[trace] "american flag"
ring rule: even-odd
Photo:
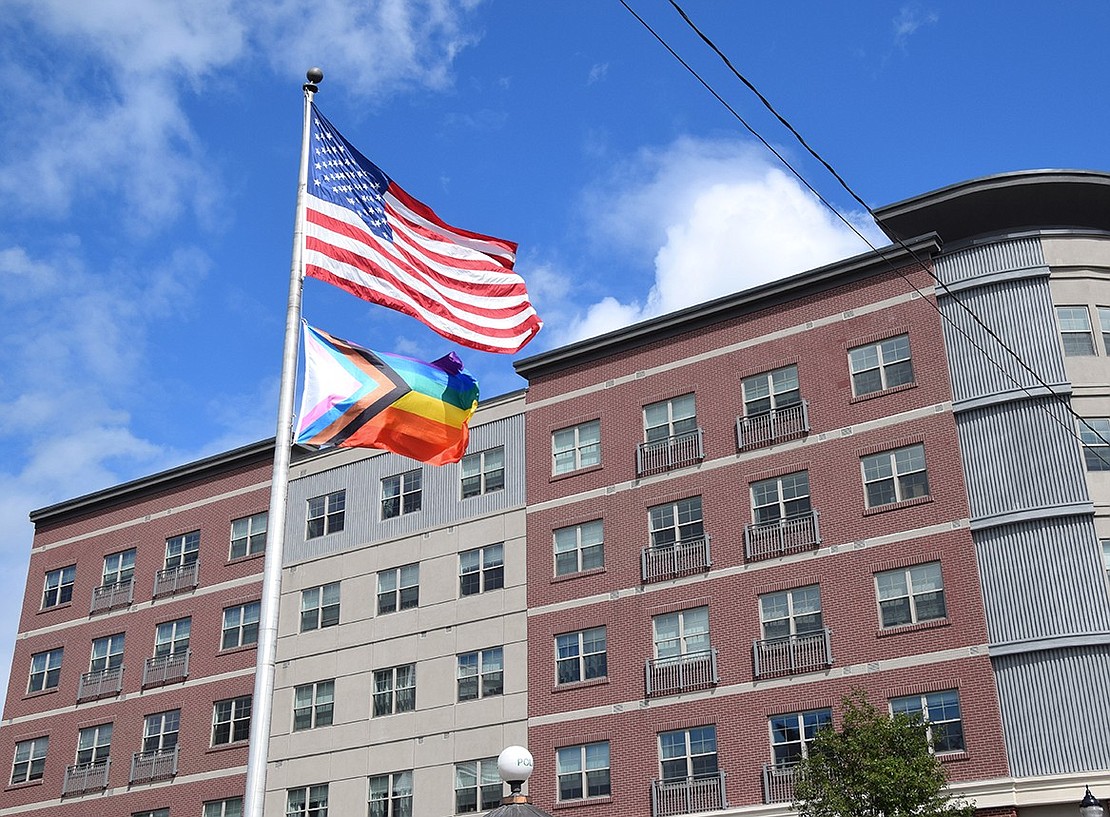
[[[355,149],[313,105],[305,227],[304,261],[306,274],[339,287],[363,299],[409,314],[445,337],[466,346],[490,352],[511,353],[520,350],[543,326],[530,302],[524,281],[514,270],[516,243],[449,226]]]

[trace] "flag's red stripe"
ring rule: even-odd
[[[469,430],[465,424],[459,429],[390,406],[364,424],[341,443],[339,447],[367,447],[383,449],[424,462],[435,465],[457,462],[461,459],[467,446]]]
[[[439,226],[450,236],[456,236],[478,240],[490,243],[502,248],[507,255],[511,255],[514,259],[518,248],[518,243],[466,230],[447,224],[427,206],[413,197],[391,180],[388,192],[410,210],[431,222]],[[512,261],[506,259],[506,266],[512,268]]]

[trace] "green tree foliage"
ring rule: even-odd
[[[890,716],[871,705],[862,691],[857,690],[843,701],[844,715],[842,730],[825,729],[818,732],[808,750],[808,756],[797,768],[794,804],[802,817],[972,817],[974,806],[951,796],[947,790],[947,774],[942,764],[929,750],[927,726],[918,717]]]

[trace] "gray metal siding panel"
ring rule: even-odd
[[[283,565],[288,566],[370,544],[416,534],[469,519],[523,507],[525,495],[524,415],[518,414],[470,428],[469,454],[503,445],[505,452],[505,488],[475,497],[460,499],[460,465],[431,466],[389,453],[373,456],[326,471],[290,481]],[[422,506],[420,511],[385,520],[380,518],[382,478],[418,469],[422,470]],[[347,490],[344,530],[310,540],[305,540],[307,499],[343,489]]]
[[[984,275],[1026,269],[1045,268],[1046,264],[1039,238],[1035,236],[1021,238],[975,246],[937,258],[935,267],[938,278],[948,284],[967,281]]]
[[[986,610],[989,640],[993,645],[1086,633],[1110,631],[1110,601],[1107,597],[1098,544],[1092,516],[1077,516],[1038,520],[1000,526],[976,532],[974,536]],[[1084,592],[1069,592],[1079,588],[1097,588],[1103,591],[1100,598]]]
[[[1010,770],[1017,777],[1055,775],[1110,768],[1110,683],[1110,647],[1085,647],[1042,651],[993,659]]]

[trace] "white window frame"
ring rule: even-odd
[[[797,365],[790,365],[742,379],[741,383],[745,417],[752,417],[802,404]]]
[[[832,716],[831,709],[818,709],[800,712],[784,713],[772,716],[768,720],[771,753],[773,764],[779,768],[789,768],[808,757],[808,750],[818,730],[832,726]],[[776,721],[780,722],[798,736],[796,740],[776,740]],[[798,750],[788,750],[788,756],[780,758],[780,751],[785,747],[794,747]],[[783,734],[780,730],[779,735]]]
[[[131,548],[104,556],[101,587],[107,587],[129,583],[133,581],[134,565],[136,554],[136,548]]]
[[[422,511],[422,496],[423,482],[421,469],[415,469],[403,473],[391,475],[381,480],[381,520],[397,518]]]
[[[71,603],[76,571],[76,564],[45,572],[44,587],[42,605],[43,610],[61,606]]]
[[[230,607],[224,608],[223,612],[220,650],[228,650],[257,644],[260,618],[260,602],[256,601]],[[229,635],[233,636],[233,643],[229,643]]]
[[[603,625],[558,635],[555,639],[556,685],[564,685],[585,682],[607,677],[607,628]],[[564,672],[564,668],[574,667],[574,677]]]
[[[1063,353],[1065,357],[1076,356],[1093,356],[1097,354],[1093,337],[1089,308],[1085,305],[1060,305],[1055,308]]]
[[[459,554],[459,592],[461,598],[504,588],[504,546],[502,542],[464,551]]]
[[[913,625],[924,622],[944,620],[947,616],[947,601],[945,597],[942,568],[939,560],[880,572],[874,574],[880,626],[884,629]],[[896,608],[891,604],[903,601],[908,615],[908,620],[897,620],[887,623],[886,610],[903,609],[901,604]],[[927,614],[931,608],[935,609],[938,603],[932,599],[925,611],[921,611],[922,597],[939,593],[939,614]]]
[[[416,663],[411,663],[373,671],[373,682],[371,717],[380,717],[416,710]],[[389,706],[382,706],[383,702]]]
[[[608,740],[557,748],[556,753],[557,771],[557,802],[575,802],[611,796],[610,746]],[[580,792],[579,796],[564,797],[565,783],[574,786],[574,791]]]
[[[504,691],[504,662],[503,647],[497,646],[457,655],[457,701],[460,702],[502,695]]]
[[[156,626],[155,643],[153,656],[157,658],[172,655],[176,655],[186,652],[189,647],[191,631],[191,617],[186,617],[161,623]]]
[[[292,731],[296,732],[331,726],[334,722],[335,688],[335,679],[329,679],[295,686],[294,691]],[[298,725],[298,713],[302,713],[302,725]],[[307,714],[307,722],[303,721],[303,715]]]
[[[58,689],[64,652],[64,647],[57,648],[36,653],[31,656],[27,694],[46,692]]]
[[[78,739],[75,760],[75,764],[79,769],[84,769],[107,762],[110,756],[113,727],[113,723],[105,723],[79,729]]]
[[[646,443],[659,442],[697,432],[697,419],[695,394],[692,392],[666,400],[659,401],[643,406],[644,438]]]
[[[715,725],[703,726],[677,730],[669,730],[658,734],[658,745],[660,768],[660,779],[666,782],[688,781],[696,779],[705,779],[719,775],[719,758]],[[683,774],[675,774],[676,768],[681,764]]]
[[[125,641],[125,633],[121,632],[94,639],[91,648],[89,672],[102,672],[118,668],[123,664]]]
[[[174,709],[146,716],[144,720],[144,734],[142,748],[144,754],[154,752],[169,752],[178,746],[180,727],[180,709]]]
[[[346,489],[341,489],[326,494],[310,498],[306,501],[306,539],[315,539],[334,533],[342,531],[345,525]]]
[[[1077,421],[1085,467],[1086,471],[1110,471],[1110,418],[1099,418],[1085,417]]]
[[[16,742],[14,749],[10,785],[14,786],[29,783],[43,779],[45,766],[48,750],[49,736],[41,736]]]
[[[250,726],[252,711],[252,695],[246,695],[216,701],[213,705],[213,714],[211,740],[211,747],[231,745],[249,740]],[[226,729],[226,739],[222,734]]]
[[[930,495],[927,464],[924,445],[920,443],[861,457],[861,468],[866,508],[882,507]],[[883,490],[880,484],[890,482],[890,490]],[[877,486],[883,493],[875,494],[871,491]]]
[[[208,801],[203,804],[203,813],[202,817],[242,817],[243,809],[243,797],[234,797],[215,801]]]
[[[766,593],[759,596],[761,631],[764,640],[774,640],[821,631],[824,627],[819,584],[813,584],[782,591]]]
[[[265,548],[268,528],[268,511],[263,511],[252,515],[232,520],[230,531],[229,560],[238,559],[264,552]]]
[[[686,542],[695,542],[705,538],[702,496],[693,496],[678,501],[654,506],[648,509],[649,517],[649,530],[652,547],[663,548]]]
[[[914,383],[912,355],[908,334],[900,334],[880,341],[853,348],[848,351],[849,368],[853,397],[859,397],[880,393],[889,389]]]
[[[560,576],[604,568],[604,529],[603,520],[598,519],[553,530],[554,566],[554,575]]]
[[[808,471],[803,470],[749,483],[752,506],[752,520],[754,525],[770,525],[782,520],[812,515],[812,507]]]
[[[165,559],[164,569],[181,568],[192,564],[199,560],[200,530],[174,536],[166,539]]]
[[[341,602],[340,582],[333,582],[305,589],[301,593],[301,606],[300,633],[339,625],[340,620]]]
[[[496,808],[502,798],[503,786],[498,769],[496,756],[473,761],[459,762],[455,764],[455,814],[472,813]],[[465,793],[466,801],[460,799]]]
[[[503,445],[489,449],[464,456],[460,463],[460,497],[464,499],[491,493],[505,488],[505,453]]]
[[[962,711],[957,690],[953,689],[889,699],[891,715],[903,714],[912,717],[919,717],[926,727],[930,748],[934,753],[941,754],[966,751],[966,739],[963,728]],[[958,724],[958,745],[948,745],[948,741],[953,737],[947,734],[952,724]],[[939,738],[942,742],[940,747],[936,746]]]
[[[552,475],[559,475],[601,464],[600,421],[596,419],[552,432]]]
[[[398,567],[379,571],[377,585],[377,615],[383,615],[419,607],[420,576],[419,563],[411,563]]]
[[[708,653],[711,649],[709,611],[708,605],[679,611],[652,616],[653,644],[653,654],[656,659],[677,659],[681,657]]]
[[[287,796],[286,817],[327,817],[329,792],[327,783],[290,789],[287,789]]]
[[[413,813],[413,771],[407,770],[380,775],[373,775],[368,778],[368,817],[410,817]]]

